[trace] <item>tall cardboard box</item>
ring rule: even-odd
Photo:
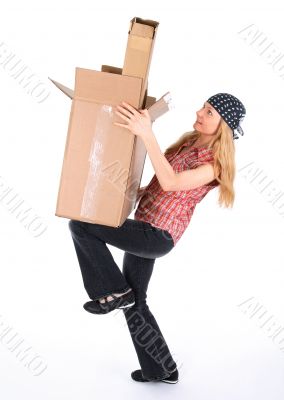
[[[72,100],[71,110],[55,215],[57,216],[116,227],[121,226],[134,208],[143,170],[146,154],[146,150],[142,140],[124,128],[113,125],[113,122],[123,122],[119,116],[114,113],[114,107],[125,101],[137,109],[153,106],[153,120],[168,109],[165,105],[169,99],[165,96],[155,109],[155,98],[147,96],[147,82],[150,63],[158,22],[135,18],[131,21],[123,69],[106,66],[102,66],[102,71],[98,71],[76,67],[74,92],[62,85],[60,87]]]
[[[159,23],[151,20],[146,20],[136,17],[131,20],[128,35],[127,49],[126,50],[122,72],[123,75],[135,76],[142,78],[142,84],[141,93],[139,101],[139,107],[145,107],[145,93],[147,92],[148,78],[154,45],[157,31]]]

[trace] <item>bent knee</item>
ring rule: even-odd
[[[71,232],[76,233],[80,232],[82,229],[82,227],[80,221],[76,220],[72,220],[71,218],[68,223],[69,229]]]

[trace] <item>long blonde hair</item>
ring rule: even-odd
[[[213,163],[215,179],[219,182],[219,194],[218,203],[220,207],[223,206],[228,208],[233,206],[235,198],[235,194],[233,184],[236,172],[235,159],[235,147],[232,135],[232,131],[222,117],[216,133],[208,144],[208,148],[212,148],[213,152],[214,161]],[[201,134],[195,130],[194,131],[186,132],[174,143],[165,150],[164,154],[167,154],[172,151],[176,151],[182,144],[190,140],[197,140]]]

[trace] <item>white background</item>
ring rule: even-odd
[[[16,358],[0,337],[0,396],[4,399],[43,399],[62,400],[106,398],[126,399],[141,398],[171,398],[174,394],[180,399],[203,400],[216,399],[221,400],[284,399],[284,351],[269,336],[280,326],[284,326],[283,305],[283,216],[269,201],[269,189],[261,191],[265,185],[249,179],[246,166],[251,163],[279,192],[284,190],[283,167],[283,103],[284,79],[253,46],[239,32],[252,24],[284,54],[283,8],[273,2],[250,4],[202,1],[199,5],[175,1],[170,4],[146,1],[108,1],[105,7],[94,1],[62,2],[50,0],[44,3],[37,1],[11,1],[2,5],[0,16],[0,40],[47,86],[50,96],[40,104],[0,65],[0,96],[1,116],[0,177],[46,224],[47,230],[39,237],[34,237],[8,208],[3,199],[0,205],[1,268],[0,273],[0,321],[9,326],[41,357],[47,368],[40,376],[36,376]],[[149,76],[149,95],[159,97],[167,91],[171,92],[175,108],[155,122],[154,131],[163,150],[185,132],[191,130],[198,110],[209,96],[219,92],[228,92],[238,97],[246,105],[247,115],[242,125],[246,135],[235,141],[237,172],[235,183],[236,200],[232,210],[218,207],[218,189],[211,191],[197,207],[188,228],[174,250],[156,262],[148,293],[148,304],[156,318],[180,370],[180,382],[176,385],[134,382],[130,377],[130,372],[140,367],[122,312],[99,316],[89,314],[81,307],[89,299],[84,289],[67,219],[54,216],[67,131],[71,101],[48,81],[48,75],[70,87],[74,86],[75,66],[99,70],[102,63],[122,67],[126,48],[129,23],[134,16],[160,21]],[[269,331],[238,306],[249,298],[258,303],[274,323]],[[155,172],[147,155],[142,182],[144,187]],[[121,267],[123,252],[110,246],[116,261]]]

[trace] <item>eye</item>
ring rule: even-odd
[[[214,114],[210,111],[212,110],[208,110],[208,112],[212,115]],[[204,109],[205,105],[205,103],[203,106]]]

